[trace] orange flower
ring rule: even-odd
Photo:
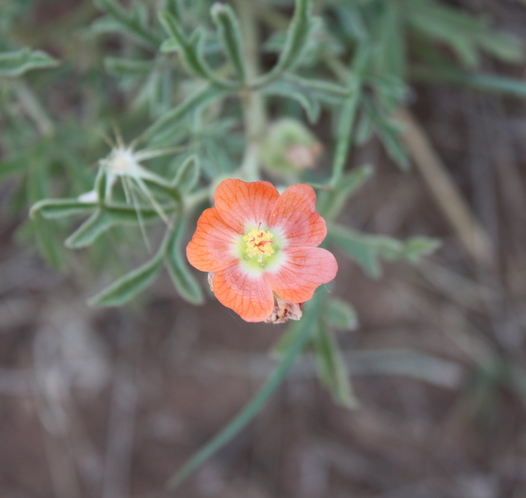
[[[278,305],[297,303],[294,307],[301,314],[301,304],[312,298],[317,287],[334,279],[338,268],[335,258],[329,251],[317,247],[325,238],[327,231],[325,221],[315,210],[316,194],[309,185],[296,184],[286,189],[281,196],[271,182],[261,181],[248,183],[235,179],[227,179],[217,187],[214,197],[215,207],[204,210],[197,223],[197,229],[187,247],[187,256],[190,263],[199,270],[209,272],[212,289],[219,301],[236,312],[246,321],[257,322],[269,319]]]

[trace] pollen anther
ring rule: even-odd
[[[273,234],[269,231],[261,230],[258,226],[247,233],[243,238],[246,244],[245,257],[252,258],[256,258],[259,263],[263,263],[264,259],[274,254],[273,241],[272,242]]]

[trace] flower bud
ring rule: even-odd
[[[270,126],[266,136],[262,144],[261,157],[264,167],[271,173],[285,178],[297,176],[298,172],[314,168],[317,164],[324,147],[317,139],[301,122],[288,118],[284,118],[275,122]]]

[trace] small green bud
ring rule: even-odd
[[[265,137],[262,144],[261,155],[261,159],[264,166],[270,173],[286,178],[295,176],[302,171],[314,168],[317,164],[323,149],[322,145],[313,134],[301,122],[288,118],[283,118],[271,124]]]

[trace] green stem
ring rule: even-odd
[[[280,385],[288,372],[314,332],[319,314],[324,300],[324,294],[319,291],[309,304],[302,321],[295,325],[299,329],[293,342],[286,352],[281,362],[254,397],[222,431],[214,437],[204,446],[170,479],[168,486],[174,488],[179,485],[240,431],[244,428],[261,409],[270,397]]]
[[[245,0],[235,0],[240,21],[248,85],[241,92],[240,96],[243,108],[244,119],[247,142],[242,163],[241,170],[247,180],[259,180],[259,172],[260,143],[264,134],[266,126],[266,112],[264,99],[261,94],[250,89],[250,83],[256,79],[260,71],[259,62],[259,45],[258,26],[253,4]]]

